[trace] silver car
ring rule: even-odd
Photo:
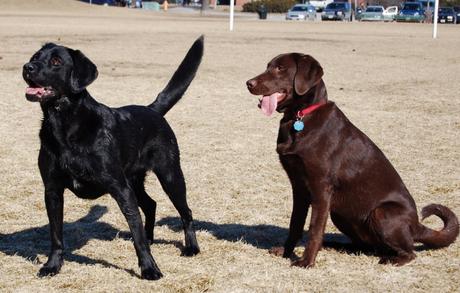
[[[286,16],[286,20],[315,20],[316,16],[316,10],[314,6],[307,4],[298,4],[294,6],[287,12]]]

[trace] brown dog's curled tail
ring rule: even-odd
[[[423,208],[421,214],[422,220],[432,215],[436,215],[443,221],[444,225],[443,229],[439,231],[434,230],[427,227],[421,224],[418,225],[420,229],[418,234],[414,240],[422,243],[430,247],[434,248],[438,248],[445,247],[451,244],[456,239],[459,234],[459,224],[457,216],[448,208],[444,206],[437,204],[432,204]]]

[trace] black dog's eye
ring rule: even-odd
[[[37,53],[33,55],[31,59],[31,61],[35,61],[38,60],[39,56],[39,53]]]
[[[58,57],[52,57],[50,61],[51,65],[56,66],[60,66],[62,63],[61,59]]]

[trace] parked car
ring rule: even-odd
[[[440,23],[451,23],[455,24],[457,21],[456,16],[457,16],[453,8],[451,7],[440,7],[438,10],[438,20],[436,20]]]
[[[383,6],[368,6],[365,11],[361,13],[359,21],[382,21],[384,20],[383,16],[384,8]]]
[[[117,4],[115,0],[80,0],[80,1],[93,4],[102,5],[108,5],[112,6]]]
[[[429,10],[434,11],[435,1],[433,0],[419,0],[415,1],[418,2],[422,4],[422,7],[424,10],[425,11]]]
[[[402,8],[398,15],[395,16],[395,20],[398,22],[423,22],[425,19],[425,12],[421,3],[417,2],[408,2],[404,3]]]
[[[460,6],[455,6],[457,7],[453,7],[453,8],[456,13],[456,23],[458,24],[460,21]]]
[[[287,12],[286,16],[286,20],[315,20],[316,18],[316,9],[314,6],[307,4],[298,4],[291,7],[291,9]]]
[[[323,11],[321,15],[321,19],[324,20],[335,20],[350,21],[352,20],[351,7],[349,3],[347,2],[332,2],[327,5]]]
[[[398,13],[399,11],[398,6],[389,6],[384,10],[383,15],[384,21],[393,21],[395,17]]]
[[[333,2],[333,0],[312,0],[308,3],[316,8],[316,11],[320,12],[324,10],[324,9],[328,4]]]

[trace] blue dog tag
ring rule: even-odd
[[[304,124],[301,120],[297,120],[293,125],[293,128],[298,132],[303,130],[304,128]]]

